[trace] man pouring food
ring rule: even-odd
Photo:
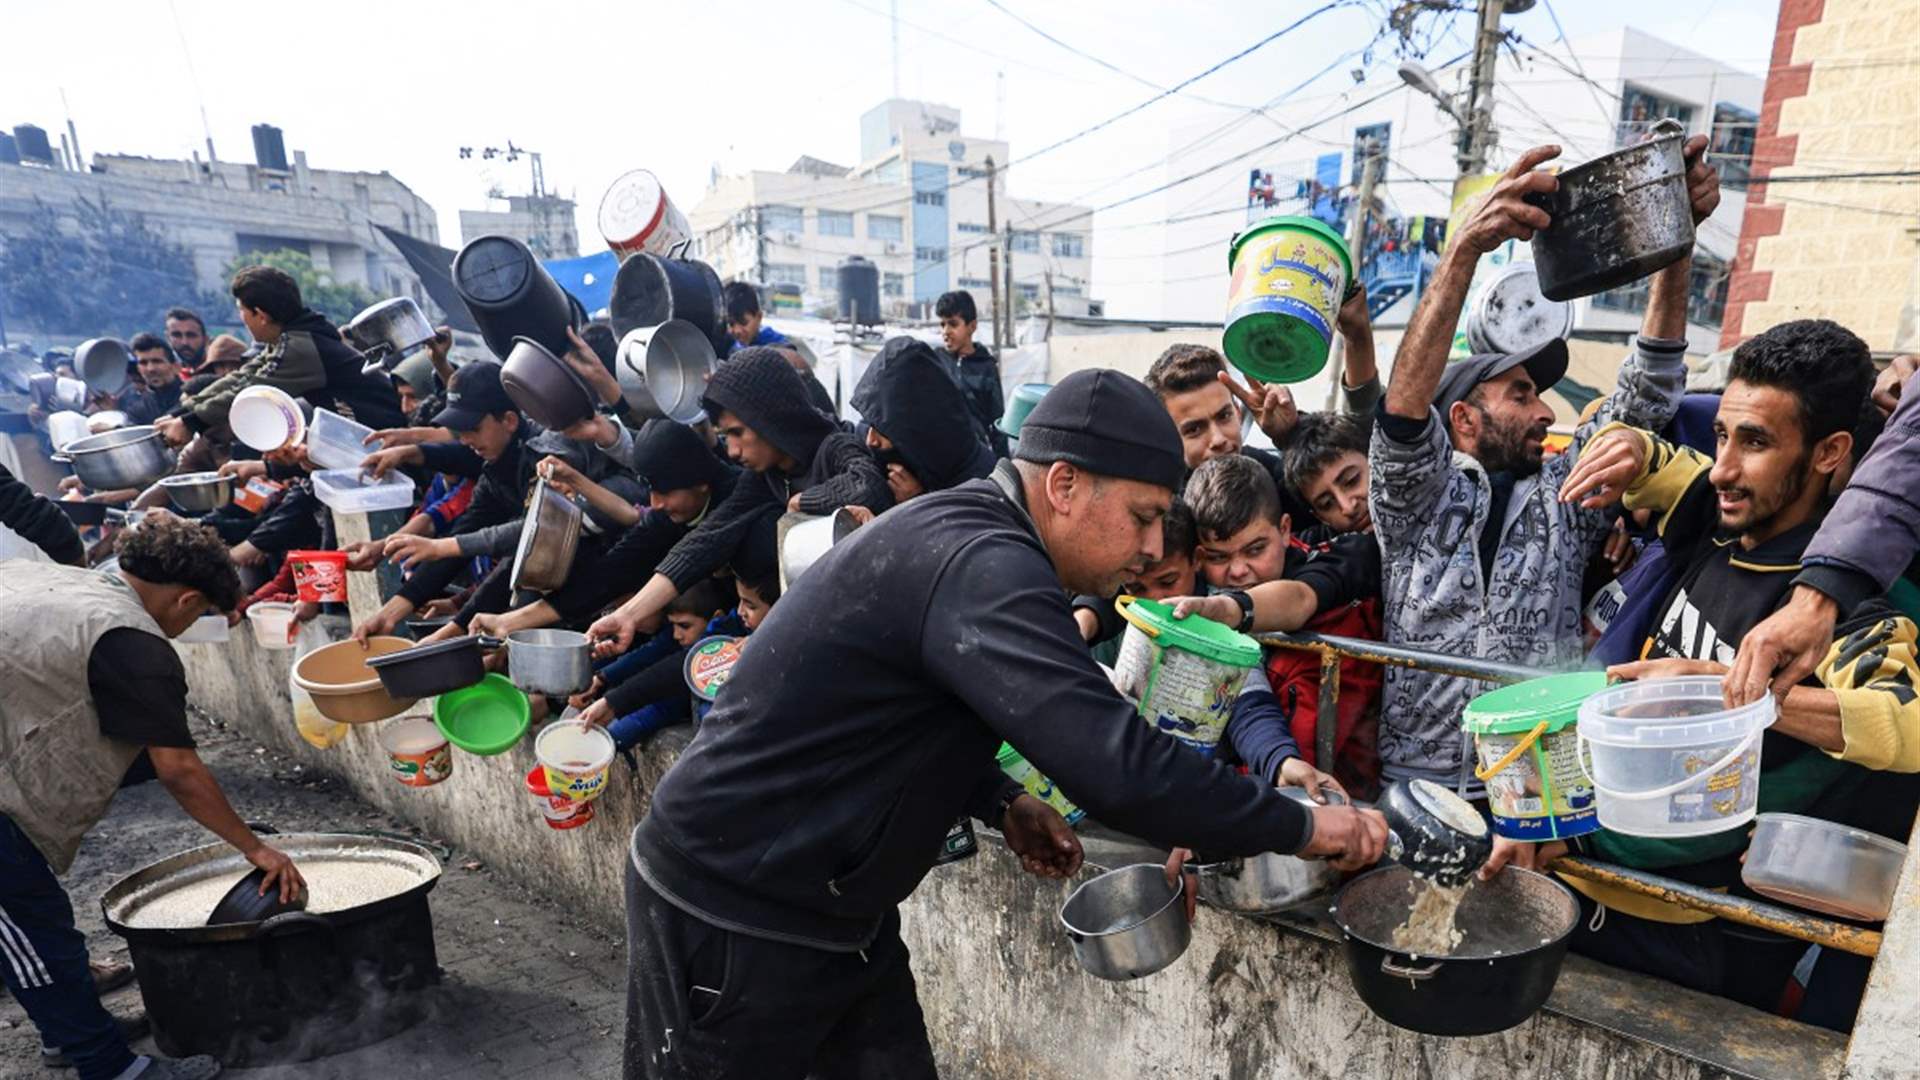
[[[1085,371],[1062,380],[1025,421],[1016,460],[1001,462],[990,476],[909,501],[861,528],[801,575],[760,627],[688,751],[662,781],[632,839],[627,886],[629,985],[624,1074],[629,1078],[934,1077],[935,1069],[896,910],[941,854],[943,837],[963,814],[998,828],[1029,873],[1061,879],[1080,869],[1082,849],[1060,816],[998,770],[994,752],[1003,738],[1104,823],[1165,846],[1190,845],[1231,857],[1272,851],[1327,858],[1348,869],[1378,860],[1388,829],[1376,811],[1298,804],[1265,783],[1193,753],[1142,723],[1090,658],[1068,605],[1071,593],[1111,594],[1161,555],[1161,520],[1186,472],[1180,439],[1164,409],[1144,384],[1114,371]]]
[[[211,1057],[166,1060],[136,1055],[101,1002],[88,968],[85,938],[75,927],[71,900],[55,876],[68,871],[86,832],[104,815],[119,786],[150,769],[185,811],[267,873],[262,887],[290,900],[304,890],[304,881],[289,856],[263,843],[239,817],[196,752],[187,724],[185,671],[170,642],[208,611],[230,612],[240,600],[240,585],[225,543],[209,528],[156,510],[120,536],[118,571],[106,572],[21,560],[0,561],[0,766],[0,977],[37,1026],[47,1046],[57,1048],[85,1080],[202,1080],[221,1071]]]

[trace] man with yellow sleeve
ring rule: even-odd
[[[1726,673],[1744,634],[1787,601],[1802,558],[1829,506],[1828,479],[1850,459],[1853,430],[1874,378],[1869,349],[1859,338],[1828,320],[1806,320],[1779,325],[1739,347],[1714,424],[1715,459],[1617,423],[1594,434],[1560,492],[1563,501],[1651,510],[1677,575],[1656,609],[1638,661],[1608,669],[1612,676],[1628,679]],[[1764,735],[1758,809],[1798,813],[1897,834],[1902,840],[1912,823],[1920,785],[1920,769],[1920,675],[1914,622],[1873,600],[1840,625],[1816,675],[1781,699],[1778,720]],[[1807,945],[1648,898],[1574,879],[1586,917],[1572,947],[1596,958],[1773,1011]],[[1585,854],[1707,887],[1737,890],[1747,828],[1687,839],[1648,839],[1601,831],[1575,842]],[[1542,866],[1566,846],[1500,843],[1487,875],[1506,863]],[[1857,998],[1839,1011],[1849,1018]]]

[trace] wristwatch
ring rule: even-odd
[[[1000,797],[995,808],[995,827],[1004,830],[1005,816],[1011,805],[1023,795],[1028,793],[1024,786],[1011,787]]]
[[[1242,590],[1229,590],[1223,594],[1232,599],[1238,606],[1240,610],[1240,618],[1235,628],[1238,632],[1245,633],[1250,632],[1254,623],[1254,605],[1249,592]]]

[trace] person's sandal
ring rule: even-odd
[[[98,994],[105,995],[128,985],[134,981],[134,971],[130,964],[113,960],[99,960],[89,959],[88,966]]]

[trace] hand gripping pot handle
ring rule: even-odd
[[[1587,768],[1588,741],[1583,734],[1577,734],[1577,760],[1582,773],[1596,791],[1611,798],[1643,801],[1670,797],[1698,783],[1704,778],[1713,776],[1736,762],[1764,732],[1764,727],[1749,733],[1725,756],[1710,767],[1691,774],[1681,780],[1657,789],[1641,792],[1623,792],[1608,788],[1598,783]]]

